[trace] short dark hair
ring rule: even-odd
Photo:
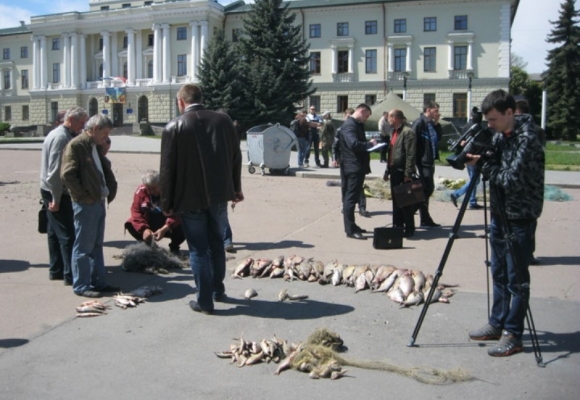
[[[367,111],[372,113],[372,111],[369,105],[365,103],[363,103],[359,104],[356,108],[357,110],[360,109],[365,109]]]
[[[520,99],[516,101],[516,109],[520,111],[521,113],[525,114],[529,114],[530,112],[530,106],[528,100],[524,99]]]
[[[201,88],[197,85],[193,84],[186,84],[180,88],[177,94],[178,98],[184,101],[185,104],[190,104],[201,103],[202,99],[202,92]]]
[[[426,112],[428,108],[429,109],[435,108],[439,108],[439,106],[435,101],[431,100],[426,100],[423,105],[423,111]]]
[[[510,108],[514,113],[516,109],[516,103],[514,97],[505,91],[501,89],[499,89],[488,94],[484,99],[481,106],[482,112],[486,116],[492,109],[496,109],[499,112],[503,114]]]

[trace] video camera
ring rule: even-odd
[[[481,128],[480,124],[475,124],[469,129],[456,141],[449,146],[449,150],[455,153],[446,158],[447,162],[455,169],[462,170],[465,168],[465,163],[467,160],[467,154],[480,155],[484,155],[491,144],[494,133],[488,128]]]

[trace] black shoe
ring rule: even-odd
[[[75,293],[79,296],[81,296],[89,298],[97,298],[102,297],[102,296],[101,292],[89,290],[87,290],[81,293]]]
[[[368,231],[364,229],[357,226],[354,229],[354,231],[361,233],[368,233]]]
[[[112,292],[110,293],[116,292],[120,292],[121,290],[121,288],[116,286],[108,285],[107,285],[104,287],[96,290],[99,292],[103,292],[107,293]]]
[[[405,231],[404,236],[405,238],[409,238],[413,236],[414,235],[414,231]]]
[[[458,206],[457,203],[457,196],[453,193],[451,193],[450,196],[450,198],[454,206],[456,207]]]
[[[430,221],[428,222],[423,222],[421,223],[421,227],[436,228],[441,227],[441,225],[434,222],[435,221]]]
[[[202,313],[208,315],[214,314],[213,313],[213,309],[211,310],[205,310],[201,308],[197,302],[192,300],[189,303],[190,306],[193,311]]]
[[[541,263],[541,261],[537,258],[533,256],[532,257],[532,258],[530,262],[530,265],[540,265]]]
[[[63,280],[64,277],[63,274],[49,274],[49,280]]]
[[[226,302],[228,298],[228,296],[224,293],[220,294],[214,294],[213,296],[213,300],[216,302]]]
[[[359,209],[359,214],[363,217],[370,218],[370,213],[364,209],[360,210]]]
[[[473,210],[477,210],[485,208],[484,207],[478,204],[473,204],[475,205],[470,205],[469,208]]]
[[[65,279],[63,280],[64,282],[64,286],[72,286],[73,283],[72,280]]]
[[[360,240],[364,240],[368,239],[359,232],[356,232],[349,235],[348,233],[347,236],[349,238],[351,238]]]

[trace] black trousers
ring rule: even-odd
[[[353,172],[345,173],[341,167],[341,186],[343,197],[343,214],[344,228],[347,235],[351,235],[360,231],[360,227],[355,222],[355,206],[360,200],[365,178],[365,172]]]
[[[434,222],[429,212],[429,199],[433,193],[435,188],[434,181],[434,172],[435,168],[434,166],[430,167],[423,166],[418,168],[419,174],[421,180],[423,185],[425,196],[425,201],[419,205],[420,220],[422,224],[427,223]]]
[[[415,230],[415,226],[414,217],[415,206],[399,207],[396,200],[394,196],[392,196],[393,208],[393,225],[399,227],[404,227],[406,234],[413,234]],[[391,193],[393,193],[393,188],[403,183],[404,181],[404,172],[395,170],[390,172],[390,179]]]
[[[317,166],[320,166],[320,152],[319,148],[320,138],[318,131],[317,133],[311,133],[310,136],[310,145],[306,153],[305,158],[305,163],[308,163],[312,146],[314,149],[314,159]]]
[[[170,250],[179,250],[180,246],[185,240],[185,235],[181,225],[180,225],[175,228],[168,231],[165,236],[171,239],[169,246]],[[166,217],[161,214],[152,214],[148,222],[151,229],[154,232],[164,226],[166,221]],[[143,237],[133,226],[130,222],[126,222],[125,227],[130,234],[138,241],[143,241]]]

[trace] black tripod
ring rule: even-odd
[[[410,340],[407,346],[414,347],[416,339],[429,306],[432,300],[433,294],[438,284],[452,247],[454,241],[458,236],[457,234],[466,210],[470,197],[475,188],[481,173],[479,164],[477,164],[460,209],[439,265],[434,275],[434,279],[426,299],[422,310]],[[504,208],[500,213],[500,218],[504,231],[504,236],[508,249],[509,254],[516,266],[517,279],[521,282],[521,274],[519,266],[522,265],[514,249],[514,243],[516,239],[511,229]],[[536,360],[538,366],[545,367],[541,353],[528,299],[525,305],[526,309],[526,319]],[[493,195],[497,199],[499,194],[494,186],[489,185],[494,191]],[[489,307],[489,294],[488,297],[488,315],[490,314]]]

